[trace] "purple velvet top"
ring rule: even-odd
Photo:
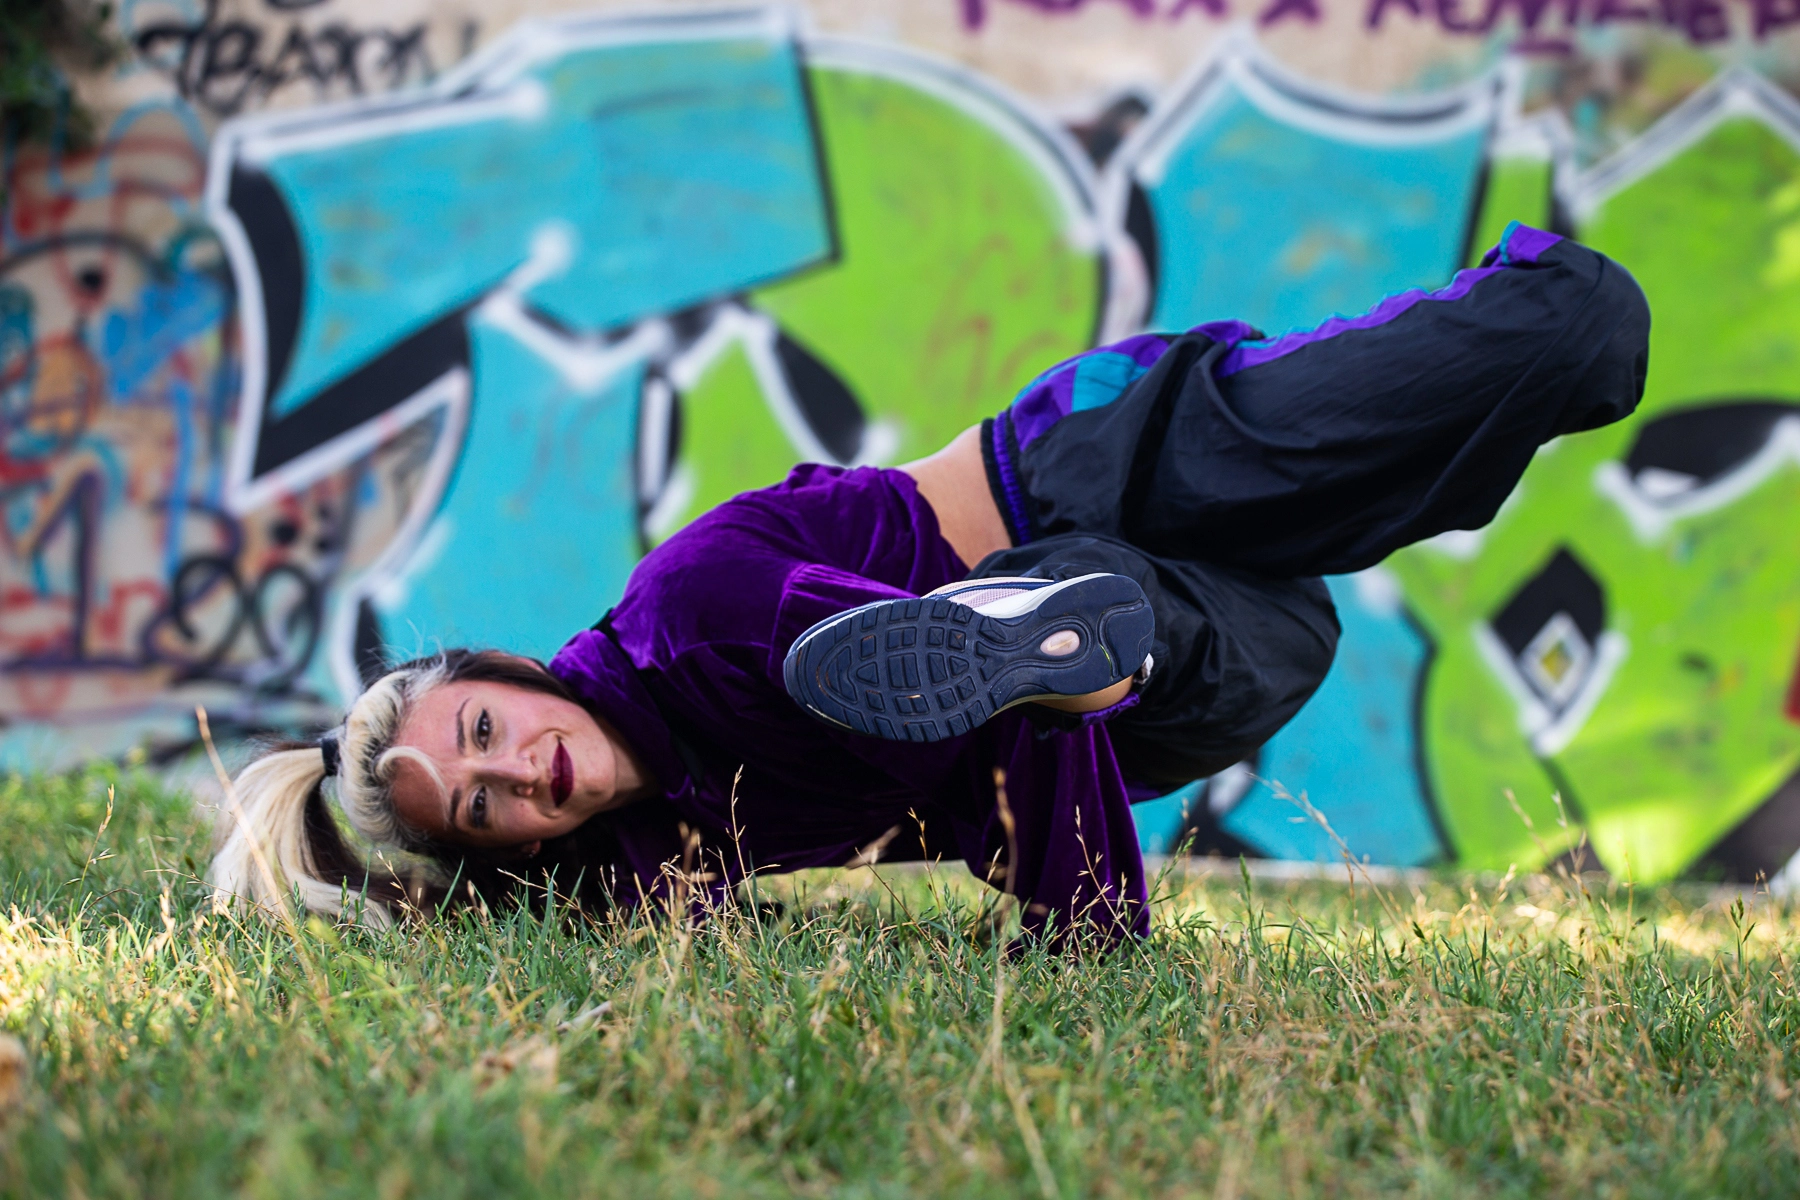
[[[664,863],[682,860],[685,834],[697,835],[717,893],[748,871],[783,871],[844,864],[885,837],[884,860],[955,854],[980,877],[1003,886],[1009,874],[1024,906],[1027,930],[1066,929],[1079,918],[1108,936],[1147,933],[1146,884],[1127,792],[1103,722],[1089,719],[1073,730],[1041,730],[1013,708],[968,735],[933,744],[892,743],[832,728],[807,716],[784,691],[781,665],[792,642],[815,622],[868,601],[917,595],[966,576],[967,568],[940,535],[935,515],[908,475],[892,470],[801,465],[782,484],[737,496],[698,519],[644,558],[602,628],[575,635],[548,665],[635,749],[660,786],[661,796],[594,819],[615,823],[614,898],[623,905],[666,891]],[[996,800],[996,769],[1003,774],[1014,830],[1009,843]]]

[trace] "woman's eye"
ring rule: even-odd
[[[491,732],[491,722],[487,710],[481,710],[474,725],[475,741],[478,747],[484,751],[488,748]]]
[[[487,821],[487,795],[484,788],[475,791],[471,798],[469,810],[469,819],[474,828],[485,828]]]

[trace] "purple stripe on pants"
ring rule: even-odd
[[[1387,297],[1366,313],[1351,317],[1333,316],[1314,329],[1290,332],[1268,342],[1243,342],[1223,358],[1214,377],[1224,379],[1242,370],[1277,360],[1303,348],[1354,330],[1366,330],[1390,323],[1420,303],[1454,301],[1464,296],[1481,280],[1517,264],[1536,264],[1541,253],[1562,239],[1558,236],[1514,222],[1508,226],[1499,243],[1484,256],[1481,267],[1458,272],[1449,285],[1431,292],[1414,289]]]

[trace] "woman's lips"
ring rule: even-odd
[[[558,807],[562,806],[572,792],[574,784],[574,775],[571,757],[559,739],[552,758],[551,771],[551,796],[554,804]]]

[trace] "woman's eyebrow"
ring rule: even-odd
[[[459,756],[466,752],[466,740],[463,722],[463,715],[469,699],[466,697],[459,706],[455,715],[456,741]],[[452,790],[449,801],[448,818],[448,828],[456,829],[457,813],[463,789],[459,786]]]

